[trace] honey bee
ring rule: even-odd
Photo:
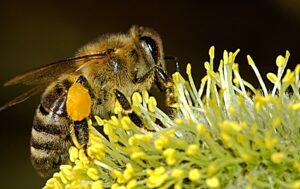
[[[51,176],[54,172],[58,170],[60,165],[67,163],[69,159],[68,150],[72,145],[76,145],[74,139],[78,144],[83,146],[87,144],[89,139],[88,126],[85,119],[92,115],[97,115],[103,118],[108,118],[112,115],[115,104],[118,101],[125,110],[131,110],[130,104],[125,97],[130,97],[135,92],[140,92],[144,90],[148,90],[155,84],[159,89],[166,93],[166,106],[169,107],[174,103],[173,84],[170,76],[166,73],[164,56],[161,39],[157,32],[150,28],[138,26],[132,26],[127,34],[111,34],[105,35],[94,41],[89,43],[81,48],[74,57],[53,63],[33,70],[24,74],[19,75],[8,81],[3,86],[8,86],[18,84],[34,85],[34,88],[24,93],[0,108],[0,111],[8,107],[19,103],[40,92],[43,92],[40,103],[37,108],[33,122],[31,137],[31,160],[34,167],[39,175],[46,178]],[[142,127],[143,123],[136,114],[133,112],[128,115],[137,126]]]

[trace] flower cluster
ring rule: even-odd
[[[97,189],[108,188],[118,189],[143,188],[276,188],[300,188],[300,135],[299,131],[300,121],[300,65],[297,65],[294,71],[286,69],[289,53],[277,57],[276,62],[278,69],[277,73],[269,73],[266,78],[274,84],[273,89],[268,90],[252,58],[247,56],[248,61],[260,84],[260,88],[256,89],[241,77],[235,58],[240,50],[233,53],[225,51],[217,70],[214,70],[214,46],[209,49],[210,61],[204,64],[207,74],[202,80],[199,89],[195,86],[191,72],[191,68],[189,64],[186,70],[188,79],[186,80],[178,73],[173,74],[175,94],[177,100],[174,106],[177,110],[173,120],[157,107],[156,99],[146,92],[134,94],[131,99],[132,109],[142,120],[145,128],[138,128],[124,112],[117,102],[115,109],[115,115],[108,120],[104,120],[96,116],[94,123],[89,119],[90,135],[89,143],[86,151],[72,147],[69,150],[71,164],[61,166],[60,171],[54,174],[52,178],[48,180],[44,188],[66,189],[85,188]]]

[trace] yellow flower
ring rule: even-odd
[[[153,188],[161,186],[165,181],[168,177],[168,176],[165,172],[165,168],[163,167],[159,167],[157,168],[153,171],[154,170],[148,170],[147,174],[148,176],[147,182],[147,186],[150,188]]]
[[[222,59],[218,66],[214,65],[215,53],[215,48],[211,47],[209,51],[209,60],[204,63],[206,74],[202,79],[199,88],[193,80],[191,63],[186,66],[186,77],[177,72],[172,75],[175,102],[172,106],[176,111],[172,118],[159,108],[157,99],[146,91],[135,93],[128,99],[133,110],[126,111],[116,102],[114,114],[108,119],[103,119],[95,115],[94,119],[88,119],[89,131],[89,143],[85,146],[73,146],[68,149],[69,160],[68,164],[60,166],[60,170],[49,179],[45,185],[44,189],[99,189],[106,188],[121,189],[144,188],[220,188],[224,186],[232,188],[300,188],[299,176],[300,168],[300,155],[297,150],[299,144],[300,74],[300,64],[293,70],[285,70],[289,56],[289,52],[276,58],[276,63],[278,70],[266,76],[273,83],[273,88],[268,89],[253,59],[248,55],[248,62],[258,81],[259,87],[255,88],[252,84],[243,79],[239,71],[239,67],[235,60],[239,50],[232,52],[224,51]],[[130,118],[132,111],[139,116],[143,123],[143,127],[137,127]],[[76,109],[72,109],[73,113],[77,115]]]
[[[208,178],[206,179],[206,183],[209,188],[218,188],[220,185],[220,183],[217,177],[211,177],[213,178]]]
[[[176,162],[176,151],[174,149],[170,148],[166,149],[163,153],[163,156],[165,156],[167,165],[174,165]]]
[[[189,145],[186,151],[187,155],[191,156],[197,154],[199,149],[199,146],[196,144],[192,144],[190,145]]]
[[[197,169],[191,169],[189,172],[188,178],[192,181],[197,182],[198,181],[199,183],[199,180],[201,177],[200,171]]]
[[[282,162],[286,156],[284,153],[280,152],[275,152],[277,153],[273,153],[271,156],[271,161],[274,163],[278,164]]]

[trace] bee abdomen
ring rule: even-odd
[[[31,136],[32,134],[31,141],[31,146],[35,148],[35,149],[48,150],[59,150],[61,147],[61,143],[59,143],[63,140],[70,140],[70,135],[67,133],[53,134],[53,133],[51,129],[47,129],[49,127],[55,127],[55,125],[43,125],[43,123],[41,122],[35,121],[33,126]],[[38,126],[37,125],[37,124],[42,124]],[[51,133],[47,131],[51,131],[52,133]],[[38,128],[39,128],[39,130],[35,129]],[[37,119],[39,118],[35,118],[35,120]],[[45,128],[47,128],[46,129],[42,129]],[[56,132],[58,131],[56,130],[55,130]]]
[[[43,110],[45,110],[42,104],[40,104],[35,116],[33,123],[33,130],[34,128],[37,132],[41,132],[54,135],[58,135],[66,133],[70,130],[67,129],[67,127],[62,126],[60,122],[63,121],[67,122],[63,124],[65,124],[69,122],[63,117],[53,114],[54,115],[44,114]],[[56,116],[56,121],[55,119]],[[60,120],[63,119],[65,120]]]
[[[68,150],[72,144],[72,141],[70,135],[70,121],[67,116],[65,105],[67,93],[67,87],[59,88],[55,87],[50,90],[46,90],[41,100],[41,103],[37,109],[33,123],[31,138],[31,160],[34,167],[38,173],[42,177],[50,177],[55,172],[59,170],[59,166],[68,162],[69,157]]]
[[[69,129],[69,123],[68,119],[54,114],[51,117],[50,114],[46,116],[41,113],[39,108],[34,119],[31,137],[31,160],[33,165],[37,171],[39,175],[43,177],[47,177],[51,176],[54,172],[58,170],[60,165],[65,163],[69,160],[68,150],[72,143],[70,136]]]

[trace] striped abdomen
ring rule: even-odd
[[[40,105],[37,108],[33,123],[31,141],[31,160],[33,165],[37,171],[40,176],[45,177],[50,177],[54,172],[58,170],[60,165],[65,163],[69,160],[68,150],[72,143],[70,132],[70,121],[67,115],[66,108],[66,104],[67,92],[71,84],[71,82],[67,80],[63,80],[63,81],[56,84],[53,84],[48,87],[42,96]]]

